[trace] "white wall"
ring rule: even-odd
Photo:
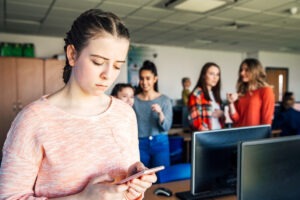
[[[295,92],[296,100],[300,101],[300,90],[296,88],[300,86],[300,58],[299,54],[274,53],[270,52],[254,52],[250,53],[242,52],[241,53],[233,52],[202,50],[181,48],[155,45],[147,45],[148,47],[153,48],[155,53],[157,53],[157,57],[152,59],[158,68],[159,80],[159,86],[160,92],[167,95],[173,99],[179,99],[181,95],[181,78],[187,76],[191,78],[193,88],[199,76],[201,68],[205,63],[210,61],[216,63],[221,67],[222,89],[221,95],[224,99],[226,92],[230,92],[235,91],[235,86],[237,78],[238,68],[241,61],[246,57],[250,55],[254,56],[261,60],[261,61],[264,66],[281,67],[289,67],[289,90]],[[22,35],[16,34],[10,34],[0,33],[0,42],[6,41],[8,42],[31,43],[35,43],[36,57],[43,58],[49,58],[56,54],[63,54],[63,49],[64,43],[63,38]],[[122,70],[117,82],[127,82],[127,70],[125,66]]]
[[[300,55],[298,54],[277,53],[271,52],[265,52],[261,51],[260,53],[259,51],[259,58],[263,65],[267,67],[280,67],[289,68],[289,72],[288,76],[289,76],[288,86],[288,90],[294,92],[295,97],[296,101],[300,101],[300,88],[299,90],[300,84]]]

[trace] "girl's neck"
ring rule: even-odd
[[[160,97],[160,93],[157,92],[153,90],[154,91],[144,91],[139,95],[140,99],[145,100],[151,100],[156,99],[159,95]]]
[[[49,101],[54,105],[66,111],[67,112],[78,115],[91,116],[97,115],[102,113],[106,111],[110,105],[111,101],[111,100],[107,95],[103,93],[103,94],[98,96],[86,95],[81,95],[83,94],[79,92],[81,91],[76,91],[72,90],[66,85],[63,89],[54,94],[49,96]]]
[[[212,88],[211,86],[207,86],[208,93],[209,92],[213,89]]]

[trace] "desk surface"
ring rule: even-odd
[[[170,129],[168,133],[170,136],[175,135],[182,136],[184,139],[184,141],[191,141],[192,132],[191,131],[189,132],[185,132],[183,128],[174,128]]]
[[[186,191],[190,189],[190,180],[182,180],[184,181],[179,181],[167,183],[159,184],[155,184],[150,188],[146,191],[145,195],[144,200],[176,200],[179,198],[176,198],[175,193],[177,192],[181,192]],[[164,187],[169,189],[173,192],[173,196],[169,197],[159,196],[154,195],[153,193],[155,189],[159,188],[160,187]],[[231,195],[231,196],[220,197],[218,198],[214,198],[211,200],[236,200],[236,197]]]

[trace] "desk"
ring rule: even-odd
[[[279,137],[281,133],[281,130],[279,129],[275,130],[272,130],[271,133],[271,137]]]
[[[146,191],[145,195],[144,200],[176,200],[178,199],[175,195],[176,192],[180,192],[187,191],[190,189],[190,180],[182,180],[184,181],[179,181],[166,183],[160,184],[155,184],[150,188]],[[157,196],[153,194],[154,190],[158,188],[159,187],[164,187],[170,189],[173,193],[172,197]],[[211,199],[213,200],[236,200],[236,196],[232,195],[228,196],[221,197]]]
[[[177,135],[183,137],[185,145],[185,162],[189,163],[190,161],[191,163],[191,157],[190,153],[191,149],[191,142],[192,134],[194,134],[190,131],[191,132],[185,132],[183,128],[173,128],[169,130],[168,135],[172,136],[173,135]],[[272,130],[271,133],[271,137],[279,137],[281,132],[281,130]]]

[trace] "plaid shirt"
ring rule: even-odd
[[[209,100],[205,99],[204,94],[201,88],[197,87],[191,94],[189,97],[188,105],[189,111],[188,120],[189,118],[190,125],[192,129],[201,131],[207,127],[210,131],[212,128],[211,120],[212,116],[212,106]],[[222,127],[224,126],[223,120],[219,120]]]

